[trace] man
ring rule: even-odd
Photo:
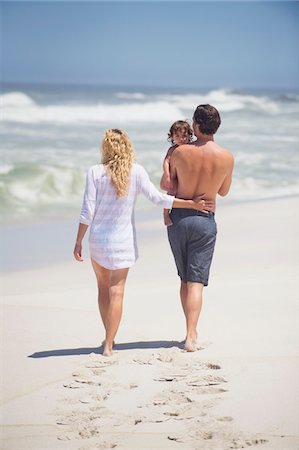
[[[214,215],[217,194],[224,196],[228,194],[231,185],[234,162],[232,154],[214,142],[214,136],[221,122],[220,116],[216,108],[210,105],[199,105],[194,112],[193,121],[193,129],[197,140],[191,144],[181,145],[173,151],[170,161],[170,177],[178,182],[177,198],[190,199],[202,194],[204,200],[214,201],[214,208],[206,213],[183,209],[173,209],[171,215],[172,225],[168,227],[168,236],[170,244],[181,281],[180,293],[181,301],[186,320],[187,331],[184,350],[191,352],[196,351],[197,331],[197,325],[202,305],[202,297],[203,287],[208,285],[209,272],[214,250],[217,230]]]

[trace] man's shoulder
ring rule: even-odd
[[[229,161],[233,161],[234,159],[233,155],[231,151],[222,147],[221,146],[221,150],[224,157]]]
[[[170,148],[174,149],[172,150],[173,154],[179,154],[186,151],[187,150],[189,150],[194,147],[194,148],[196,147],[192,144],[184,144],[180,145],[177,145]]]
[[[225,148],[214,142],[211,143],[213,149],[224,157],[224,158],[229,159],[233,159],[233,155],[231,151]]]

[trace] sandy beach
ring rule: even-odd
[[[23,254],[43,250],[42,239],[28,229],[20,266],[16,271],[11,265],[1,276],[1,378],[1,450],[117,449],[122,450],[137,449],[220,450],[244,448],[267,450],[299,449],[299,313],[298,309],[299,285],[299,197],[288,198],[220,206],[217,211],[218,237],[209,285],[204,292],[204,303],[199,325],[198,351],[193,354],[182,351],[185,327],[178,294],[179,283],[162,220],[162,211],[153,208],[147,220],[138,220],[137,226],[140,258],[130,272],[126,291],[123,318],[117,337],[113,356],[107,359],[100,354],[103,331],[97,308],[95,278],[88,259],[87,239],[85,243],[85,262],[80,264],[70,258],[76,229],[72,226],[54,230],[60,241],[51,242],[50,225],[42,238],[52,250],[48,265],[28,255],[28,268]],[[24,240],[20,230],[16,230],[15,245]],[[60,257],[55,263],[55,245],[62,246]],[[4,233],[3,248],[14,239]],[[62,260],[69,250],[69,261]]]

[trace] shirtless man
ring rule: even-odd
[[[193,143],[177,147],[172,154],[170,161],[170,175],[172,179],[177,179],[178,187],[176,198],[191,199],[201,194],[205,200],[211,200],[215,202],[213,212],[204,213],[185,209],[172,209],[171,218],[173,225],[168,227],[168,236],[170,244],[181,281],[180,293],[181,301],[186,320],[187,331],[184,350],[191,352],[196,351],[197,331],[197,325],[202,305],[202,297],[203,287],[208,285],[209,271],[212,260],[217,231],[214,215],[217,194],[224,196],[228,194],[231,185],[234,162],[232,154],[215,143],[214,136],[221,122],[220,116],[217,110],[210,105],[199,105],[194,112],[193,121],[193,129],[197,140]]]

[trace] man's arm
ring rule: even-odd
[[[234,165],[234,159],[232,155],[230,154],[229,153],[228,167],[228,171],[226,176],[219,190],[218,189],[218,194],[221,196],[226,196],[228,193],[229,192],[232,181],[232,176]]]

